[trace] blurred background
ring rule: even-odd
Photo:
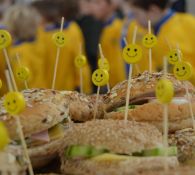
[[[152,33],[156,35],[158,42],[153,49],[152,55],[153,59],[152,66],[152,71],[162,71],[163,57],[167,55],[170,50],[174,50],[178,45],[182,52],[184,60],[190,62],[193,68],[195,67],[195,36],[192,35],[195,31],[195,0],[0,0],[0,28],[9,31],[12,36],[12,44],[8,49],[9,55],[14,71],[21,65],[27,66],[31,73],[28,83],[30,88],[51,88],[57,49],[56,42],[63,42],[64,46],[61,50],[57,73],[56,84],[55,88],[61,90],[81,90],[81,84],[84,93],[92,93],[96,91],[96,88],[91,81],[91,76],[94,70],[101,66],[99,62],[100,58],[105,57],[109,64],[108,70],[110,75],[109,86],[112,87],[127,78],[130,67],[122,58],[122,51],[126,44],[124,40],[124,37],[129,44],[132,40],[133,32],[136,25],[138,28],[136,42],[143,48],[143,59],[132,72],[136,75],[149,70],[148,55],[148,49],[143,46],[143,38],[148,31],[148,20],[150,20]],[[87,64],[82,68],[83,80],[82,84],[80,78],[81,69],[75,66],[75,58],[81,55],[85,55],[87,59]],[[1,52],[0,71],[0,77],[4,83],[2,94],[7,91],[6,80],[5,81],[4,71],[7,67],[3,60],[4,55]],[[17,84],[20,90],[26,88],[23,81],[17,79]],[[61,26],[64,37],[60,35],[54,38],[55,33],[59,32]],[[107,92],[107,87],[102,87],[101,93]],[[66,18],[62,27],[61,25],[61,17]],[[169,71],[172,72],[173,65],[169,64]],[[195,76],[192,76],[191,82],[195,84]],[[15,56],[19,54],[20,64]],[[6,37],[1,35],[0,41]]]

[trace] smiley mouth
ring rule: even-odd
[[[150,42],[146,42],[146,44],[151,45],[155,42],[152,41]]]
[[[96,82],[98,82],[98,83],[102,81],[102,78],[101,80],[97,80],[96,78]]]
[[[186,76],[184,75],[188,73],[186,71],[182,74],[177,73],[178,76],[181,77]]]
[[[130,55],[127,53],[126,53],[128,57],[136,57],[137,56],[137,52],[135,55]]]
[[[173,62],[177,62],[178,60],[178,58],[174,58],[176,59],[172,58],[171,61]]]
[[[56,40],[57,43],[61,45],[65,43],[63,41],[61,42],[58,40]]]
[[[11,108],[10,106],[9,111],[14,112],[16,111],[17,107],[16,105],[14,108]]]

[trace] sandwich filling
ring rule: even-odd
[[[177,156],[177,147],[173,146],[172,147],[168,147],[168,149],[162,148],[156,148],[148,150],[144,150],[140,152],[136,152],[131,154],[132,155],[125,155],[114,153],[104,148],[97,148],[92,146],[82,145],[74,145],[67,147],[64,151],[64,155],[66,159],[90,159],[99,161],[112,160],[125,160],[136,157],[148,157],[163,156],[167,155],[168,156]]]

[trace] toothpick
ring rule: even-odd
[[[149,48],[149,73],[152,73],[152,48]],[[150,35],[151,33],[151,22],[149,19],[148,24],[148,31]]]
[[[17,131],[19,135],[22,145],[24,151],[24,155],[27,161],[28,166],[28,170],[30,175],[34,175],[34,174],[30,158],[28,152],[27,146],[25,140],[25,138],[23,132],[22,127],[19,116],[14,116],[16,120]],[[8,71],[6,69],[5,73],[6,75],[6,79],[8,83],[9,90],[10,92],[14,90],[13,89],[11,82],[10,76]]]
[[[16,58],[17,62],[20,67],[22,66],[20,58],[18,53],[16,53]],[[28,89],[28,84],[26,79],[24,82],[25,89]]]
[[[182,62],[181,53],[181,52],[179,44],[177,43],[176,45],[178,57],[180,62],[181,60]]]
[[[132,43],[135,44],[136,42],[137,33],[137,29],[138,29],[136,25],[135,27],[133,37]]]
[[[97,91],[96,100],[95,104],[94,115],[93,119],[95,120],[96,118],[98,108],[98,104],[100,92],[100,86],[98,86]]]
[[[5,75],[7,83],[8,89],[10,92],[13,91],[13,90],[10,77],[9,71],[6,69],[5,71]]]
[[[103,50],[101,44],[97,45],[99,46],[99,50],[101,59],[104,60],[105,60],[105,55],[104,57]],[[109,94],[110,90],[110,85],[108,81],[107,86],[107,91]]]
[[[128,113],[129,101],[130,97],[131,85],[132,74],[133,68],[133,64],[131,64],[131,68],[129,70],[128,78],[129,76],[128,81],[127,92],[126,99],[125,114],[125,122],[127,122],[128,118]]]
[[[58,66],[60,54],[60,47],[58,47],[57,50],[56,56],[56,60],[54,68],[54,74],[52,84],[52,89],[55,89],[56,78]],[[60,32],[63,32],[64,21],[64,17],[62,17],[61,21],[61,25]]]
[[[126,123],[128,119],[128,112],[129,102],[130,96],[131,92],[130,94],[131,88],[131,84],[133,69],[133,64],[131,64],[130,67],[128,77],[128,84],[127,88],[126,103],[125,110],[125,114],[124,119]],[[132,43],[135,44],[136,42],[137,29],[137,25],[134,30],[133,38]]]
[[[170,51],[171,49],[172,51],[172,45],[171,44],[166,37],[164,39],[167,44],[167,45]]]
[[[164,105],[163,109],[164,107],[163,112],[163,143],[165,150],[164,156],[167,157],[168,155],[167,156],[168,152],[167,154],[168,144],[168,104],[164,104],[163,107]],[[164,57],[164,78],[168,77],[167,76],[168,70],[168,66],[167,59],[168,58]],[[166,172],[168,168],[168,165],[165,159],[165,163],[164,166]]]
[[[83,70],[84,69],[80,68],[80,93],[83,94]]]
[[[5,57],[6,63],[8,67],[8,68],[11,78],[14,88],[15,91],[19,91],[18,90],[14,76],[12,68],[10,62],[7,51],[4,47],[3,52]]]

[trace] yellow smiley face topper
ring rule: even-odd
[[[124,60],[129,64],[133,64],[137,63],[141,60],[142,56],[142,50],[140,46],[136,44],[130,44],[126,46],[123,50],[123,51],[122,55]]]
[[[11,45],[12,39],[10,33],[5,30],[0,30],[0,49],[2,49],[6,48]]]
[[[24,81],[28,80],[30,76],[30,70],[26,67],[18,67],[16,70],[16,76],[19,80]]]
[[[148,48],[152,48],[156,46],[157,42],[157,37],[153,34],[146,34],[143,38],[142,43],[144,46],[144,47]]]
[[[192,67],[190,63],[181,61],[182,62],[177,62],[179,63],[175,64],[173,71],[174,74],[177,79],[182,81],[187,80],[189,80],[191,78],[192,74]]]
[[[98,61],[98,66],[100,69],[104,69],[108,71],[110,70],[110,66],[108,60],[105,58],[102,59],[101,57]]]
[[[9,144],[10,140],[7,129],[6,128],[2,122],[0,122],[0,150],[2,150]]]
[[[25,101],[24,97],[21,93],[17,92],[9,92],[5,97],[4,102],[4,106],[7,112],[12,115],[17,115],[21,113],[24,109],[26,104]]]
[[[103,86],[107,84],[109,80],[109,75],[107,70],[103,69],[97,69],[97,71],[96,69],[92,75],[92,82],[95,84],[93,85],[99,86]]]
[[[167,58],[168,56],[168,62],[173,65],[179,62],[181,58],[182,60],[183,57],[182,52],[175,49],[176,50],[172,50],[168,53]],[[178,55],[179,54],[181,55]]]
[[[173,85],[171,81],[166,79],[163,79],[159,80],[156,86],[156,96],[159,101],[164,104],[170,103],[174,95],[174,89]]]
[[[58,32],[54,34],[53,34],[52,38],[54,43],[57,47],[61,47],[60,48],[65,46],[65,42],[66,42],[65,38],[65,34],[62,32]]]
[[[85,66],[87,62],[87,60],[85,56],[84,55],[80,55],[76,57],[74,61],[75,65],[77,68],[81,68]]]

